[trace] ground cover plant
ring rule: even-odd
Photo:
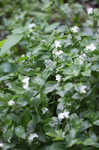
[[[99,10],[98,6],[99,2],[98,0],[88,1],[89,0],[80,1],[70,0],[66,1],[60,0],[17,0],[13,1],[9,0],[0,0],[0,79],[0,148],[3,150],[99,150],[99,102],[98,104],[99,96]]]

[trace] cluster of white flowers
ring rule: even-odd
[[[90,7],[91,8],[87,8],[87,13],[89,14],[93,14],[93,11],[94,9]]]
[[[16,103],[12,100],[10,100],[9,102],[8,100],[8,105],[11,106],[15,104]]]
[[[2,143],[0,143],[0,148],[3,148],[4,146],[4,144]]]
[[[42,109],[42,113],[45,114],[48,110],[48,108],[47,107],[43,107]]]
[[[56,40],[55,39],[54,46],[55,44],[55,48],[52,53],[57,57],[60,57],[60,59],[63,53],[63,52],[64,51],[60,50],[57,49],[61,47],[60,41]]]
[[[33,138],[38,138],[38,135],[35,133],[31,134],[30,134],[28,138],[28,141],[31,142],[35,139]]]
[[[83,85],[80,87],[80,92],[82,93],[86,93],[87,86]]]
[[[69,118],[69,112],[64,111],[63,113],[59,113],[58,116],[58,118],[60,121],[64,119],[65,118]]]
[[[85,49],[87,50],[91,50],[92,51],[96,50],[96,45],[95,47],[94,43],[89,44],[91,45],[87,45]]]
[[[75,33],[79,32],[79,27],[75,26],[71,28],[71,30],[74,34]]]
[[[26,76],[22,81],[23,83],[23,87],[25,90],[29,90],[29,80],[30,78]]]
[[[59,83],[61,80],[61,75],[59,74],[56,75],[56,79]]]

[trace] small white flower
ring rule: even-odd
[[[15,104],[16,103],[12,100],[10,100],[9,102],[8,100],[8,105],[11,106]]]
[[[21,54],[21,57],[25,57],[24,53],[22,56]]]
[[[69,112],[68,112],[64,111],[66,112],[60,113],[58,114],[58,118],[60,121],[64,119],[65,118],[69,118]]]
[[[69,118],[69,112],[64,112],[64,118]]]
[[[25,77],[22,81],[23,83],[23,87],[25,90],[29,90],[29,80],[30,78],[29,77]]]
[[[79,32],[79,27],[75,26],[71,28],[71,30],[74,34],[75,33]]]
[[[60,50],[55,52],[57,53],[54,55],[59,56],[64,53],[62,52],[64,51]]]
[[[29,142],[31,142],[35,139],[33,138],[38,138],[38,135],[35,133],[31,134],[30,134],[28,138]]]
[[[87,8],[87,12],[88,14],[92,14],[93,12],[93,8]]]
[[[42,109],[42,113],[45,114],[48,110],[48,108],[44,107]]]
[[[58,118],[60,121],[64,119],[64,114],[63,113],[59,113],[58,116]]]
[[[91,45],[86,46],[86,48],[84,49],[94,51],[96,49],[96,45],[95,47],[94,43],[89,44]]]
[[[60,41],[57,40],[56,39],[54,43],[56,48],[61,47]]]
[[[54,55],[58,57],[63,54],[63,51],[62,50],[58,50],[54,49],[53,52]]]
[[[32,23],[33,24],[29,24],[28,27],[30,32],[32,32],[34,27],[36,27],[36,24]]]
[[[80,55],[84,58],[86,57],[86,54],[84,54]]]
[[[87,86],[83,85],[80,87],[80,92],[82,93],[86,93],[86,90]]]
[[[36,25],[37,24],[31,23],[33,24],[29,24],[28,28],[29,26],[29,30],[30,29],[34,28]]]
[[[61,80],[61,75],[57,74],[56,77],[56,79],[59,83]]]
[[[0,148],[3,148],[4,144],[2,143],[0,143]]]

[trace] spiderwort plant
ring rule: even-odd
[[[99,123],[99,106],[98,102],[99,96],[99,38],[97,25],[99,18],[99,9],[94,7],[86,9],[83,9],[84,6],[76,2],[70,1],[67,3],[62,0],[59,1],[55,0],[39,0],[41,1],[31,0],[31,4],[27,1],[21,1],[19,2],[15,1],[11,3],[10,0],[0,1],[0,5],[2,4],[0,19],[1,19],[0,31],[5,33],[0,36],[0,148],[4,150],[29,150],[27,149],[39,150],[99,150],[99,133],[98,129]]]

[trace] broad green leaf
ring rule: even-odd
[[[15,34],[8,36],[7,39],[3,45],[0,52],[0,56],[4,55],[4,54],[8,53],[9,50],[14,46],[22,39],[23,35],[21,34]]]
[[[44,92],[45,93],[47,94],[53,91],[57,88],[57,84],[54,83],[56,82],[48,82],[46,85]]]
[[[99,148],[99,144],[92,139],[90,138],[88,138],[82,143],[86,146],[93,146]]]
[[[48,136],[53,138],[53,141],[63,141],[64,140],[64,136],[62,130],[58,130],[54,132],[55,133],[49,132],[47,134]]]
[[[99,65],[97,64],[96,64],[91,67],[92,71],[96,71],[99,72]]]
[[[49,148],[49,150],[64,150],[64,145],[61,143],[53,143]]]
[[[55,143],[54,143],[48,146],[45,146],[39,149],[40,150],[67,150],[64,145],[63,143],[57,142]]]
[[[91,124],[87,121],[83,121],[81,125],[81,129],[79,130],[83,131],[91,127]]]
[[[15,128],[15,132],[17,136],[18,137],[24,139],[25,139],[26,136],[24,128],[21,126],[19,126]]]
[[[7,62],[3,63],[0,65],[0,73],[5,72],[3,73],[8,73],[16,71],[16,69],[17,69],[15,64],[11,64]]]
[[[11,77],[7,75],[0,77],[0,82],[3,81],[7,80]]]
[[[99,126],[99,120],[96,120],[93,124],[97,126]]]

